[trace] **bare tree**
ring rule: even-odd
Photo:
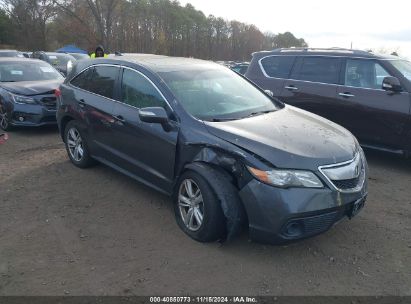
[[[46,49],[47,45],[47,25],[54,17],[56,13],[54,5],[52,0],[3,0],[3,7],[10,17],[15,27],[16,33],[15,37],[17,45],[24,48],[33,49]]]

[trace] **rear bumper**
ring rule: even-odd
[[[367,193],[367,183],[365,183],[361,191],[354,193],[342,193],[328,188],[318,189],[298,188],[282,189],[269,186],[261,183],[256,180],[253,180],[239,192],[248,216],[250,238],[255,241],[274,244],[283,244],[311,237],[322,233],[330,229],[333,225],[351,214],[354,204],[361,209],[364,204]]]
[[[11,121],[11,126],[25,126],[29,127],[33,126],[52,125],[57,124],[56,117],[56,111],[48,109],[44,106],[40,105],[33,105],[13,104],[13,108],[10,113]]]

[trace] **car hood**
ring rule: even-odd
[[[63,80],[58,80],[54,81],[36,81],[14,82],[8,82],[0,83],[0,86],[6,90],[12,93],[27,96],[43,94],[48,92],[53,91],[59,87]]]
[[[314,114],[287,105],[285,108],[268,114],[238,120],[223,122],[205,122],[207,128],[210,133],[268,161],[278,168],[287,168],[317,170],[318,166],[332,164],[350,160],[354,157],[357,150],[356,140],[350,132],[340,126]]]

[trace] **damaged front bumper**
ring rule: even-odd
[[[44,125],[57,124],[56,117],[56,110],[53,108],[47,108],[46,106],[40,105],[15,104],[14,104],[11,113],[11,125],[16,126],[26,126],[30,127],[35,126],[40,126]]]
[[[309,237],[325,232],[329,229],[337,222],[346,217],[352,217],[362,208],[365,202],[367,194],[367,182],[364,183],[361,191],[350,193],[345,193],[327,188],[316,189],[312,188],[295,188],[283,189],[270,186],[253,179],[240,192],[240,196],[248,216],[250,238],[255,241],[274,244],[282,244]]]

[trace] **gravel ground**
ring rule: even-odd
[[[411,295],[411,161],[380,153],[366,152],[370,167],[369,196],[366,207],[351,221],[345,220],[323,235],[288,246],[277,247],[249,242],[247,232],[229,244],[200,244],[190,239],[176,226],[170,199],[102,165],[86,170],[79,169],[70,164],[56,127],[11,131],[9,142],[0,146],[0,295],[274,295]]]

